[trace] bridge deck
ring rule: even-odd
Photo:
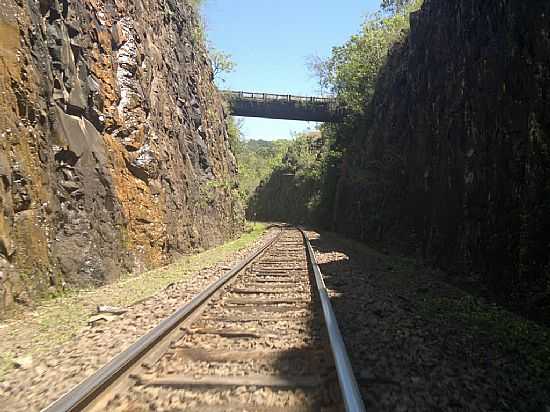
[[[263,93],[255,93],[238,91],[224,91],[223,93],[229,102],[232,115],[248,117],[259,117],[279,119],[311,121],[324,122],[337,122],[341,120],[343,116],[343,111],[338,105],[334,98],[310,97]]]

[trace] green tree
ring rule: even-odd
[[[247,214],[266,220],[282,220],[294,222],[320,222],[327,213],[323,195],[323,189],[327,184],[327,171],[331,170],[332,166],[338,163],[341,155],[333,146],[333,134],[327,130],[332,126],[321,126],[320,130],[311,132],[298,133],[286,146],[286,150],[267,178],[261,182],[249,200]]]
[[[319,77],[319,83],[324,87],[328,87],[332,93],[336,95],[341,104],[347,106],[351,111],[362,113],[373,95],[379,72],[385,63],[391,47],[397,42],[404,39],[409,29],[409,16],[411,12],[418,9],[422,5],[422,0],[402,1],[393,1],[386,4],[393,10],[391,4],[401,4],[403,8],[399,9],[389,16],[382,12],[375,13],[367,17],[360,32],[354,35],[342,46],[333,48],[331,57],[325,60],[313,58],[308,63],[310,70]]]
[[[278,150],[276,156],[271,155],[268,149],[257,141],[249,141],[239,158],[240,178],[248,197],[248,213],[261,219],[316,223],[330,226],[334,205],[334,195],[341,170],[341,162],[345,137],[356,133],[355,116],[350,116],[349,120],[339,125],[324,124],[315,132],[297,134],[282,153]],[[368,17],[357,34],[353,36],[342,46],[333,48],[331,56],[327,60],[314,55],[307,60],[308,69],[317,77],[321,94],[329,93],[336,96],[340,103],[357,114],[362,114],[374,93],[380,70],[386,62],[391,48],[405,37],[409,28],[409,14],[421,6],[422,0],[386,2],[381,11]]]
[[[226,80],[220,76],[224,73],[229,73],[235,71],[236,64],[231,60],[231,55],[218,50],[210,46],[208,53],[212,66],[214,78],[217,78],[223,82]]]
[[[228,137],[230,148],[234,155],[237,156],[242,149],[241,141],[242,137],[242,119],[237,119],[232,116],[228,116],[226,120],[227,129]]]
[[[231,148],[236,158],[238,167],[238,178],[241,197],[246,203],[261,182],[269,176],[275,168],[279,166],[283,156],[286,152],[290,141],[286,140],[276,140],[272,141],[256,140],[245,140],[241,132],[242,121],[237,121],[233,117],[229,117],[227,122],[228,126],[228,137]]]
[[[415,1],[413,0],[382,0],[380,7],[382,11],[383,11],[390,14],[394,14],[398,13],[402,11],[412,3]]]
[[[330,66],[328,58],[327,60],[317,55],[310,55],[306,61],[306,65],[313,78],[317,80],[319,88],[318,91],[320,95],[332,94],[332,91],[329,79]]]

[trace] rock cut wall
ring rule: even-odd
[[[229,147],[221,99],[212,82],[213,75],[205,49],[197,13],[188,1],[161,0],[0,0],[0,311],[14,300],[24,301],[64,283],[87,284],[108,281],[123,272],[156,266],[168,262],[173,256],[216,244],[240,231],[242,224],[242,211],[235,195],[236,163]]]
[[[363,239],[386,241],[451,271],[483,279],[495,293],[510,296],[545,290],[549,272],[550,217],[550,2],[544,1],[426,0],[422,9],[411,16],[411,31],[406,41],[393,50],[379,80],[373,101],[348,148],[336,196],[335,224],[339,230]]]

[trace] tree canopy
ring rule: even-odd
[[[327,59],[321,59],[317,57],[310,58],[308,65],[310,69],[318,78],[322,89],[326,89],[336,96],[342,105],[346,106],[354,112],[362,112],[373,94],[377,78],[380,71],[387,59],[388,53],[393,45],[405,37],[409,29],[409,16],[411,12],[418,9],[422,5],[422,0],[384,0],[382,5],[383,11],[368,16],[362,26],[360,32],[354,35],[343,45],[332,49],[332,55]]]
[[[214,78],[219,78],[223,82],[226,80],[220,76],[224,73],[229,73],[234,71],[236,65],[232,59],[230,54],[220,51],[210,46],[208,53],[212,64]]]

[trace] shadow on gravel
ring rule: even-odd
[[[326,329],[324,325],[324,318],[322,312],[320,299],[318,293],[313,269],[308,258],[308,266],[310,290],[312,300],[310,308],[313,314],[312,320],[309,324],[310,331],[310,336],[316,336],[322,344],[320,357],[316,360],[314,359],[312,364],[317,366],[317,371],[321,376],[321,380],[322,384],[320,392],[321,396],[318,408],[315,408],[311,411],[344,412],[345,410],[334,364],[330,347],[330,343]]]
[[[310,232],[310,239],[329,292],[368,411],[550,411],[550,335],[548,330],[492,305],[485,305],[458,289],[441,281],[436,272],[424,267],[418,267],[412,260],[380,253],[360,243],[341,238],[331,233],[323,233],[319,237]]]
[[[273,366],[281,375],[298,376],[320,376],[320,388],[318,381],[313,388],[304,390],[312,390],[319,395],[314,404],[309,407],[302,405],[288,405],[285,410],[300,412],[341,412],[345,410],[342,401],[337,376],[332,358],[328,336],[325,327],[319,297],[317,293],[315,279],[312,267],[308,261],[309,282],[312,299],[308,305],[306,311],[312,314],[304,324],[304,332],[309,338],[303,345],[285,350],[274,360]],[[287,334],[291,337],[292,331]]]

